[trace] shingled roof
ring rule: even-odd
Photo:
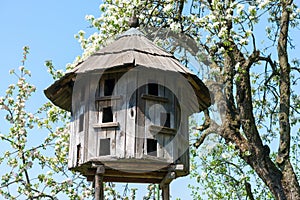
[[[65,110],[71,111],[71,103],[73,82],[77,74],[82,73],[102,71],[124,66],[132,65],[136,67],[143,67],[160,70],[179,73],[183,74],[188,80],[193,87],[197,95],[200,106],[200,110],[207,108],[210,104],[210,98],[208,90],[201,80],[188,69],[181,64],[174,56],[156,45],[145,37],[142,32],[135,28],[132,28],[122,34],[112,43],[98,51],[89,57],[83,62],[78,65],[72,70],[68,72],[60,79],[50,86],[44,91],[46,96],[56,105]]]

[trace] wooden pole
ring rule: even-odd
[[[101,165],[97,166],[97,168],[95,176],[95,200],[104,200],[104,196],[103,183],[103,177],[105,172],[105,168],[104,165]]]
[[[161,190],[162,188],[162,200],[169,200],[170,198],[170,188],[169,184],[170,184],[172,180],[176,178],[176,174],[174,170],[175,170],[175,166],[171,165],[168,170],[168,172],[164,178],[161,182],[160,185]]]
[[[162,200],[170,200],[170,195],[169,192],[170,194],[170,189],[169,184],[165,184],[162,188]]]

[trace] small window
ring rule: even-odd
[[[84,113],[80,114],[79,119],[79,132],[82,132],[83,131],[84,123],[84,114],[82,114]]]
[[[153,95],[158,96],[158,84],[156,83],[149,83],[148,86],[148,93],[149,95]]]
[[[170,129],[170,113],[161,113],[160,116],[160,125],[165,127],[169,127]]]
[[[101,156],[110,155],[110,139],[108,138],[106,139],[100,139],[100,150],[99,155]]]
[[[113,122],[113,118],[112,107],[105,107],[107,108],[103,108],[102,121],[102,123]]]
[[[115,85],[115,79],[107,79],[106,81],[105,79],[104,86],[104,96],[112,96]]]
[[[151,139],[147,139],[147,155],[156,156],[157,156],[157,140]]]
[[[78,167],[81,158],[80,154],[81,156],[81,145],[79,144],[78,143],[77,147],[76,151],[77,149],[76,154],[77,152],[76,157],[76,164]]]

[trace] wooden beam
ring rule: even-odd
[[[146,100],[150,100],[155,101],[166,103],[169,101],[168,98],[159,96],[152,95],[146,94],[142,94],[141,98]]]
[[[168,172],[161,182],[160,185],[161,190],[162,188],[162,199],[165,200],[169,200],[170,198],[170,193],[169,195],[170,191],[169,184],[170,184],[172,180],[176,178],[176,172],[175,174],[176,165],[170,165],[168,171]]]
[[[170,198],[170,191],[169,184],[165,185],[162,187],[162,200],[169,200]]]
[[[163,179],[160,184],[161,189],[162,188],[166,185],[170,184],[171,181],[176,178],[176,174],[175,171],[169,171]]]
[[[104,165],[101,165],[97,166],[97,168],[95,176],[95,200],[104,200],[104,196],[103,183],[103,177],[105,172],[105,168]]]

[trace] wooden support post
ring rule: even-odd
[[[171,165],[173,166],[170,166],[168,172],[164,178],[161,182],[160,185],[161,190],[162,188],[162,199],[165,200],[169,200],[170,198],[170,189],[169,184],[170,184],[172,180],[176,178],[176,174],[174,170],[175,170],[175,166]]]
[[[105,168],[104,165],[101,165],[97,166],[97,168],[95,176],[95,200],[104,200],[104,196],[103,183],[103,177],[105,172]]]
[[[162,200],[170,200],[170,196],[169,192],[170,194],[170,189],[169,184],[167,184],[163,186],[162,189]]]

